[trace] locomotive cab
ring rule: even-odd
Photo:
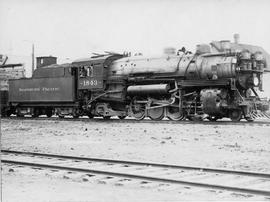
[[[99,90],[104,88],[104,79],[105,69],[103,65],[103,62],[99,60],[83,59],[81,60],[77,60],[72,63],[72,67],[77,69],[78,73],[77,77],[78,86],[78,90]]]
[[[98,116],[109,117],[115,115],[114,110],[112,110],[110,105],[102,102],[97,104],[96,101],[98,98],[102,100],[103,99],[108,99],[110,93],[112,92],[108,89],[112,86],[107,84],[109,83],[108,78],[108,69],[112,62],[117,59],[123,57],[123,55],[117,54],[109,54],[107,55],[100,55],[82,59],[76,60],[72,63],[72,68],[76,69],[78,73],[77,74],[78,97],[83,103],[83,108],[85,109],[86,113],[89,117]]]

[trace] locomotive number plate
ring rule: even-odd
[[[97,86],[98,85],[98,81],[96,80],[84,80],[83,82],[83,86]]]
[[[86,89],[99,88],[103,88],[103,80],[95,78],[80,78],[79,81],[79,89]]]

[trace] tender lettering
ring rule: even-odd
[[[19,91],[22,92],[29,92],[36,91],[40,91],[40,88],[19,88]]]
[[[51,88],[44,87],[43,86],[42,91],[59,91],[59,88],[55,87],[49,87]]]
[[[48,92],[53,92],[58,91],[61,89],[58,87],[43,87],[39,88],[19,88],[19,92],[41,92],[39,91]]]

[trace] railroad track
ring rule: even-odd
[[[1,150],[2,158],[2,163],[11,164],[49,169],[63,170],[98,175],[106,175],[112,177],[123,177],[129,179],[137,179],[150,182],[176,184],[200,187],[211,189],[226,190],[234,192],[240,192],[248,194],[270,196],[270,173],[263,173],[240,171],[219,169],[173,165],[140,162],[116,160],[95,158],[91,158],[59,155],[41,153],[25,152],[19,151]]]
[[[11,117],[4,117],[0,119],[10,120],[8,119],[15,120],[38,120],[59,121],[72,121],[87,122],[91,122],[116,123],[143,123],[164,124],[191,124],[212,125],[253,125],[251,126],[258,125],[265,125],[270,126],[270,121],[268,120],[257,120],[253,122],[242,121],[238,122],[233,122],[229,120],[222,120],[214,122],[208,121],[192,121],[186,120],[178,121],[164,120],[156,121],[148,119],[141,120],[139,121],[131,118],[122,120],[115,118],[116,119],[105,120],[101,118],[87,119],[89,118],[76,118],[76,119],[68,117],[67,118],[51,117],[50,118],[46,117],[41,117],[35,118],[28,116],[30,117],[18,117],[15,116]]]

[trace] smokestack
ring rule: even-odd
[[[240,39],[240,35],[238,34],[234,34],[234,42],[235,44],[239,44]]]

